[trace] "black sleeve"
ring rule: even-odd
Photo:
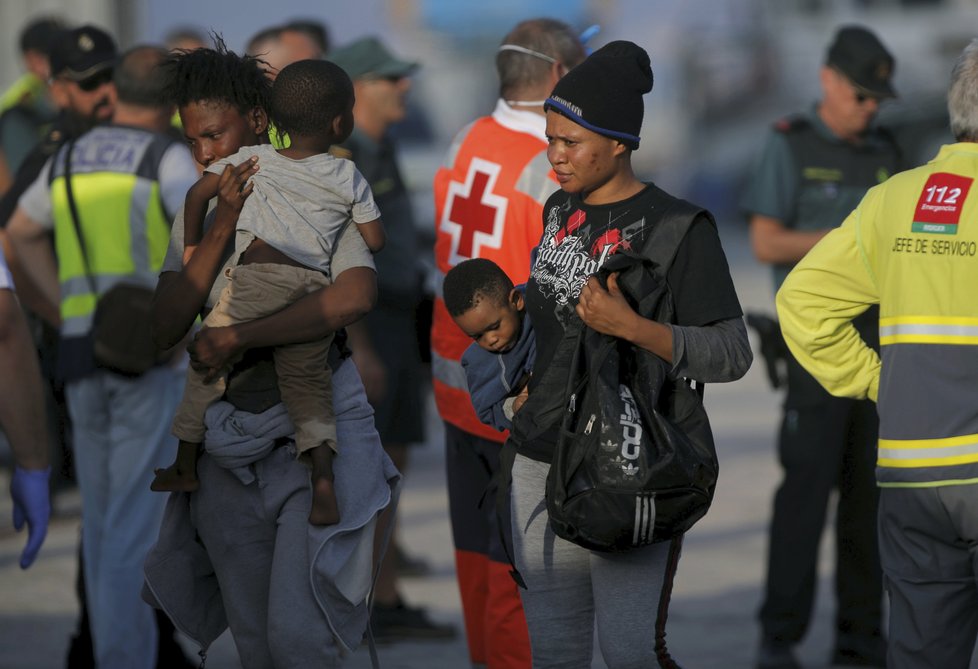
[[[675,302],[675,323],[679,325],[696,326],[705,326],[721,320],[740,317],[743,313],[733,283],[726,258],[715,226],[706,216],[699,216],[690,227],[679,247],[668,273],[667,278]]]
[[[20,197],[35,180],[43,168],[50,154],[46,153],[39,145],[31,151],[22,163],[17,172],[11,185],[0,200],[0,228],[5,228],[16,208]]]

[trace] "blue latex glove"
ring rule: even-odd
[[[46,536],[51,512],[49,482],[51,467],[41,470],[30,470],[15,466],[10,488],[13,505],[13,522],[15,530],[20,531],[26,521],[28,528],[27,544],[21,556],[20,565],[22,569],[27,569],[33,562]]]

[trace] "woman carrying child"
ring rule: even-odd
[[[349,77],[338,65],[321,59],[295,62],[280,71],[271,89],[271,107],[278,131],[288,133],[289,147],[275,149],[266,144],[244,147],[232,156],[212,163],[187,195],[184,211],[184,265],[200,241],[208,203],[217,195],[223,169],[249,161],[262,163],[241,193],[245,199],[238,222],[229,280],[204,327],[226,326],[272,314],[307,293],[328,284],[332,255],[340,234],[350,222],[355,223],[372,253],[383,247],[384,231],[369,186],[352,162],[329,154],[329,147],[345,140],[353,129],[354,90]],[[274,354],[279,390],[295,428],[297,452],[312,466],[313,500],[309,521],[318,525],[335,524],[339,519],[331,465],[337,448],[329,366],[325,363],[333,337],[329,335],[315,340],[276,348]],[[190,369],[184,395],[174,419],[174,433],[180,441],[175,465],[157,471],[152,490],[196,490],[196,456],[204,434],[204,417],[209,406],[223,396],[226,385],[222,376],[208,382],[209,372]]]
[[[365,600],[371,579],[370,559],[377,515],[396,494],[397,474],[382,451],[362,385],[353,363],[335,345],[329,350],[337,442],[351,446],[335,466],[340,523],[326,527],[309,525],[312,494],[309,468],[297,460],[293,442],[274,431],[283,422],[274,371],[267,348],[320,339],[357,320],[372,307],[377,292],[372,257],[360,234],[349,225],[336,242],[330,264],[331,284],[307,294],[274,315],[235,325],[202,329],[191,349],[195,366],[218,373],[244,355],[229,377],[225,412],[238,437],[270,440],[272,449],[258,459],[234,469],[225,468],[210,452],[215,434],[224,439],[224,424],[213,425],[208,412],[208,429],[197,465],[198,488],[193,492],[172,492],[158,543],[146,562],[147,585],[154,599],[204,649],[228,625],[244,668],[338,666],[341,647],[356,647],[367,621]],[[195,159],[206,166],[245,147],[266,143],[270,84],[257,60],[229,53],[220,42],[217,50],[203,49],[175,54],[168,63],[169,96],[177,106]],[[213,306],[227,281],[238,215],[248,192],[245,184],[260,166],[250,161],[225,169],[220,178],[216,209],[208,215],[200,242],[184,267],[183,216],[174,221],[169,249],[157,289],[154,317],[157,344],[170,347],[186,336],[199,314]],[[266,253],[256,238],[248,253]]]
[[[693,218],[670,266],[662,269],[674,303],[674,323],[660,323],[637,314],[625,299],[612,273],[605,288],[593,276],[609,257],[623,249],[640,250],[651,229],[665,222],[660,213],[677,199],[634,176],[630,154],[637,148],[644,112],[642,95],[652,90],[653,77],[647,52],[631,42],[617,41],[602,47],[561,79],[546,102],[548,157],[561,187],[544,206],[544,231],[526,290],[526,314],[533,323],[537,353],[527,401],[514,417],[514,440],[524,419],[540,420],[539,402],[566,406],[568,397],[533,396],[549,368],[567,364],[553,355],[572,320],[578,318],[591,328],[656,354],[669,365],[671,377],[711,383],[736,380],[746,372],[752,359],[740,306],[712,217],[701,209]],[[556,441],[559,422],[531,438],[518,440],[512,487],[515,562],[528,587],[522,593],[535,669],[590,666],[595,622],[602,656],[610,669],[676,667],[665,646],[665,623],[682,537],[618,553],[597,553],[555,536],[550,526],[543,492]]]

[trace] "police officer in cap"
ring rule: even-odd
[[[133,277],[155,281],[155,270],[145,271],[143,254],[163,258],[152,245],[158,242],[160,225],[167,233],[171,214],[190,185],[185,175],[196,175],[191,156],[182,142],[163,136],[150,140],[168,129],[169,110],[158,101],[156,63],[166,56],[161,49],[146,47],[132,50],[120,60],[114,39],[98,27],[87,25],[63,32],[50,53],[52,95],[61,112],[53,130],[22,166],[10,194],[12,213],[2,212],[3,220],[10,219],[9,234],[23,254],[26,229],[38,244],[51,243],[51,232],[60,239],[76,238],[75,224],[105,244],[107,235],[98,236],[97,229],[120,229],[112,221],[120,211],[133,218],[127,238],[143,241],[115,254],[132,252]],[[83,500],[83,535],[78,584],[82,616],[68,653],[68,666],[92,666],[93,650],[98,666],[139,666],[180,667],[192,666],[175,640],[171,622],[142,604],[128,563],[126,573],[116,568],[111,582],[100,576],[118,564],[119,553],[137,556],[145,527],[163,510],[128,493],[127,485],[139,486],[140,458],[126,457],[124,442],[139,434],[136,450],[151,453],[159,440],[151,428],[154,413],[164,413],[169,400],[167,370],[157,368],[138,378],[125,379],[125,392],[109,391],[120,379],[96,383],[106,373],[92,368],[85,329],[71,323],[90,318],[93,301],[85,309],[64,310],[64,302],[77,298],[63,281],[60,290],[62,310],[43,308],[37,313],[61,330],[61,337],[42,345],[42,354],[57,350],[54,375],[70,397],[74,458]],[[68,179],[53,166],[65,164],[63,145],[70,140],[79,140],[78,155],[88,155],[88,160],[74,160],[72,172],[98,171],[81,177],[77,225],[49,195],[55,184]],[[125,151],[137,157],[138,174],[121,180],[111,169],[96,169]],[[113,450],[115,464],[110,474],[93,465],[101,456],[91,443],[79,443],[79,435]],[[113,393],[118,414],[103,414],[80,402]],[[38,279],[38,268],[47,264],[25,261],[23,286],[36,288],[49,283]],[[104,290],[107,273],[98,254],[94,266],[85,257],[85,269]],[[129,400],[151,396],[153,406],[140,414],[119,404],[121,396]],[[112,435],[107,439],[90,425],[77,425],[79,418],[89,419]],[[126,508],[130,521],[103,522],[105,517],[120,518],[117,509]],[[81,253],[70,262],[61,256],[61,270],[80,262]],[[97,128],[114,120],[121,124],[111,131]],[[94,202],[84,192],[98,188],[100,195]],[[136,560],[136,579],[141,583],[141,560]],[[96,505],[88,501],[112,488]],[[123,159],[111,168],[122,171],[128,163]],[[146,193],[142,208],[136,205],[139,193]],[[161,154],[157,164],[142,156]],[[95,382],[98,392],[80,387]],[[49,294],[37,302],[55,302]],[[154,220],[144,225],[140,215]],[[94,285],[82,279],[78,286]],[[101,639],[93,647],[91,636]]]
[[[51,96],[59,111],[48,133],[28,154],[18,169],[11,186],[0,200],[0,229],[5,228],[22,194],[37,177],[46,161],[66,141],[81,134],[95,125],[111,121],[115,103],[114,91],[111,82],[117,51],[115,42],[109,34],[92,24],[72,29],[66,29],[53,41],[49,55],[51,78],[49,83]],[[47,322],[56,324],[59,318],[40,297],[32,292],[27,282],[20,279],[20,266],[9,245],[3,244],[11,270],[18,285],[26,286],[19,296],[24,304]]]
[[[875,524],[878,495],[874,477],[877,416],[873,402],[833,398],[787,353],[787,386],[778,450],[784,478],[776,494],[770,532],[766,590],[760,614],[762,636],[757,665],[760,669],[800,668],[792,649],[806,633],[814,603],[819,543],[832,490],[838,488],[836,523],[836,589],[835,644],[830,662],[839,665],[884,666],[885,646],[881,632],[882,583]],[[823,97],[808,110],[775,123],[740,203],[749,218],[751,246],[757,259],[772,266],[776,291],[792,267],[831,229],[838,226],[868,190],[901,169],[901,152],[889,134],[871,125],[883,100],[897,96],[891,82],[895,59],[872,32],[860,26],[844,26],[836,33],[819,74]],[[878,349],[877,311],[872,308],[855,321],[863,339]]]

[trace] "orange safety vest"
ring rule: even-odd
[[[471,434],[498,442],[505,441],[506,434],[482,423],[473,409],[460,360],[464,351],[473,341],[454,324],[441,297],[441,284],[445,275],[453,266],[466,259],[479,257],[495,261],[516,284],[526,283],[529,275],[531,250],[537,246],[541,238],[543,204],[557,186],[546,152],[546,142],[536,135],[516,129],[506,122],[507,115],[501,102],[494,116],[480,118],[465,128],[456,136],[443,164],[434,177],[436,236],[434,254],[438,277],[431,336],[433,385],[437,408],[442,419]]]

